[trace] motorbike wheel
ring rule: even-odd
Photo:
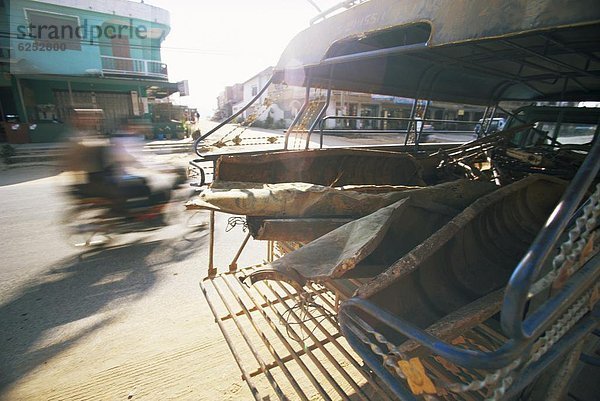
[[[208,224],[206,217],[206,213],[203,213],[203,211],[195,211],[190,214],[188,218],[187,217],[186,227],[190,229],[196,229],[202,227],[206,227]]]
[[[106,221],[105,215],[107,210],[103,208],[77,205],[67,210],[63,216],[63,227],[65,227],[67,240],[73,247],[93,247],[104,246],[112,240],[108,231],[109,225]]]

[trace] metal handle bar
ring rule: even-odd
[[[200,162],[204,159],[195,159],[191,161],[188,163],[200,171],[200,183],[192,183],[189,185],[194,186],[201,187],[205,185],[206,184],[205,175],[204,169],[197,163]]]
[[[267,82],[254,98],[242,108],[238,111],[229,117],[207,133],[201,136],[194,141],[193,147],[194,151],[198,156],[203,157],[203,155],[199,153],[198,148],[199,143],[203,140],[208,137],[221,128],[232,121],[240,115],[259,99],[262,95],[268,88],[273,81],[274,77],[272,75]]]

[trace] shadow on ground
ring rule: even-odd
[[[0,307],[0,392],[38,366],[108,324],[115,317],[115,313],[105,313],[111,306],[133,301],[145,295],[157,282],[157,276],[161,269],[189,257],[205,243],[206,235],[202,235],[203,228],[199,228],[192,240],[181,238],[169,240],[131,243],[126,245],[93,250],[62,261],[52,267],[32,285],[22,290],[21,295]]]
[[[33,167],[21,167],[11,168],[0,172],[0,187],[4,186],[13,185],[25,182],[51,177],[61,173],[61,172],[56,166],[37,166]]]

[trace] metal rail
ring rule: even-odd
[[[198,164],[198,163],[202,161],[202,159],[195,159],[191,161],[189,161],[189,163],[193,168],[197,170],[200,175],[200,182],[196,182],[189,184],[192,186],[203,187],[206,183],[206,174],[203,167]]]
[[[310,20],[310,25],[312,25],[319,21],[324,20],[330,15],[335,12],[341,9],[347,9],[353,6],[361,3],[368,0],[346,0],[337,4],[326,10],[321,12]]]
[[[320,127],[319,131],[320,137],[319,141],[321,150],[323,147],[323,138],[325,133],[330,132],[338,132],[342,133],[355,132],[360,132],[365,133],[370,132],[374,133],[385,132],[402,132],[407,133],[412,123],[421,122],[419,137],[423,131],[425,123],[456,124],[471,125],[475,125],[479,124],[479,121],[469,121],[451,120],[427,118],[421,119],[402,117],[386,117],[352,116],[336,116],[330,115],[323,117],[320,121]],[[330,120],[352,120],[356,121],[361,120],[385,121],[408,122],[408,127],[404,130],[371,130],[367,131],[363,130],[346,130],[342,129],[338,130],[329,130],[325,129],[325,123]],[[431,133],[440,133],[441,131],[432,130]],[[463,133],[467,131],[457,131],[453,133],[459,132]],[[444,134],[445,133],[450,131],[443,130]]]
[[[203,155],[199,153],[198,146],[200,142],[210,136],[221,128],[227,124],[231,122],[245,111],[255,103],[263,94],[268,88],[273,81],[273,76],[272,76],[254,98],[249,101],[245,106],[222,122],[214,128],[207,133],[201,136],[194,141],[193,148],[195,152],[199,157],[203,157]]]
[[[306,89],[304,102],[294,119],[289,128],[286,130],[284,142],[284,149],[287,150],[289,142],[289,137],[294,127],[302,117],[310,102],[310,85],[307,85]]]
[[[332,91],[330,87],[327,91],[326,99],[322,108],[316,118],[314,122],[312,123],[307,135],[305,149],[308,149],[309,147],[310,142],[310,138],[313,132],[318,125],[319,125],[322,118],[325,113],[326,112],[330,102]]]

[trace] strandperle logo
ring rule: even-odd
[[[146,26],[142,25],[134,25],[133,20],[129,18],[129,24],[104,24],[100,25],[88,23],[88,19],[84,19],[82,24],[77,25],[69,24],[35,24],[21,25],[17,26],[17,39],[31,39],[41,41],[86,41],[91,45],[99,42],[101,38],[114,39],[131,38],[148,39],[148,30]]]

